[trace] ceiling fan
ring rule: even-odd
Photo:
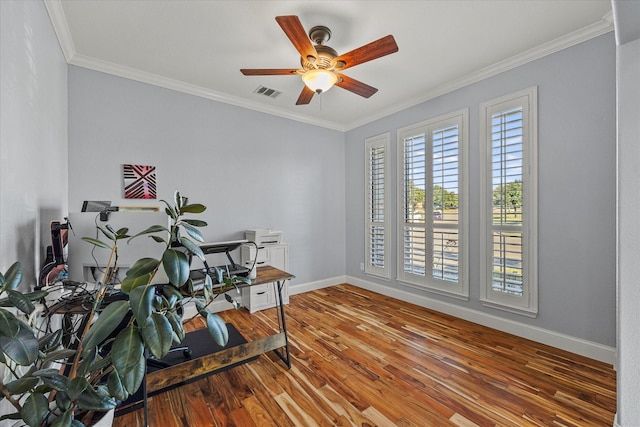
[[[378,89],[339,73],[343,70],[398,51],[398,47],[392,34],[355,49],[347,53],[340,55],[332,48],[324,44],[331,38],[331,32],[326,26],[316,26],[310,29],[308,37],[298,17],[292,16],[277,16],[276,20],[301,56],[302,69],[240,69],[242,73],[247,76],[276,75],[301,75],[305,85],[295,105],[309,104],[314,94],[325,92],[334,85],[369,99]]]

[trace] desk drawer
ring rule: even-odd
[[[251,299],[251,306],[256,308],[266,306],[271,304],[275,302],[273,298],[273,293],[271,289],[270,283],[264,283],[266,284],[256,285],[250,287]]]
[[[273,287],[274,283],[265,283],[258,285],[254,285],[242,289],[242,298],[243,306],[249,310],[252,313],[256,311],[275,306],[276,302],[276,296]]]

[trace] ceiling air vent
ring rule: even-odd
[[[272,98],[275,98],[281,94],[281,92],[274,89],[268,88],[263,86],[259,86],[254,92],[254,93]]]

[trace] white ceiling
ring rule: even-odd
[[[610,0],[533,0],[327,1],[298,1],[114,0],[44,0],[69,63],[337,130],[348,130],[479,80],[613,30]],[[331,28],[332,38],[327,44],[342,54],[389,34],[395,36],[399,52],[346,70],[344,74],[380,89],[371,98],[366,99],[337,87],[313,99],[309,105],[295,106],[303,84],[298,76],[242,76],[239,68],[299,68],[299,55],[274,19],[277,15],[297,15],[307,31],[316,24]],[[253,93],[261,85],[280,91],[281,95],[274,99]]]

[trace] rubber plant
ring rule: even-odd
[[[115,230],[108,225],[98,227],[103,239],[82,237],[89,244],[111,251],[103,279],[98,283],[94,302],[77,348],[63,348],[63,329],[40,336],[36,328],[22,318],[36,313],[36,303],[47,295],[45,291],[23,292],[18,289],[22,279],[21,263],[14,263],[5,274],[0,274],[0,361],[10,374],[0,379],[0,396],[15,408],[15,412],[1,416],[0,420],[7,419],[21,420],[27,426],[84,426],[95,412],[107,412],[140,389],[146,369],[146,354],[159,359],[165,357],[172,345],[180,343],[186,337],[180,312],[181,303],[186,296],[195,300],[199,314],[205,318],[208,330],[216,343],[224,347],[228,341],[228,332],[224,321],[207,307],[220,292],[214,292],[212,278],[207,274],[202,288],[196,292],[190,277],[190,257],[196,256],[204,260],[204,254],[196,242],[204,242],[200,229],[208,224],[204,221],[185,217],[185,215],[200,214],[207,209],[204,205],[190,202],[177,191],[172,205],[163,200],[170,226],[154,225],[132,236],[127,228]],[[127,271],[120,287],[125,298],[104,305],[104,298],[113,287],[118,266],[118,244],[136,244],[130,241],[143,235],[165,246],[161,259],[141,258]],[[222,278],[222,271],[215,271],[223,289],[233,288],[237,281],[247,281],[242,278]],[[162,268],[169,282],[157,287],[153,279]],[[62,362],[62,368],[51,367],[52,362]]]

